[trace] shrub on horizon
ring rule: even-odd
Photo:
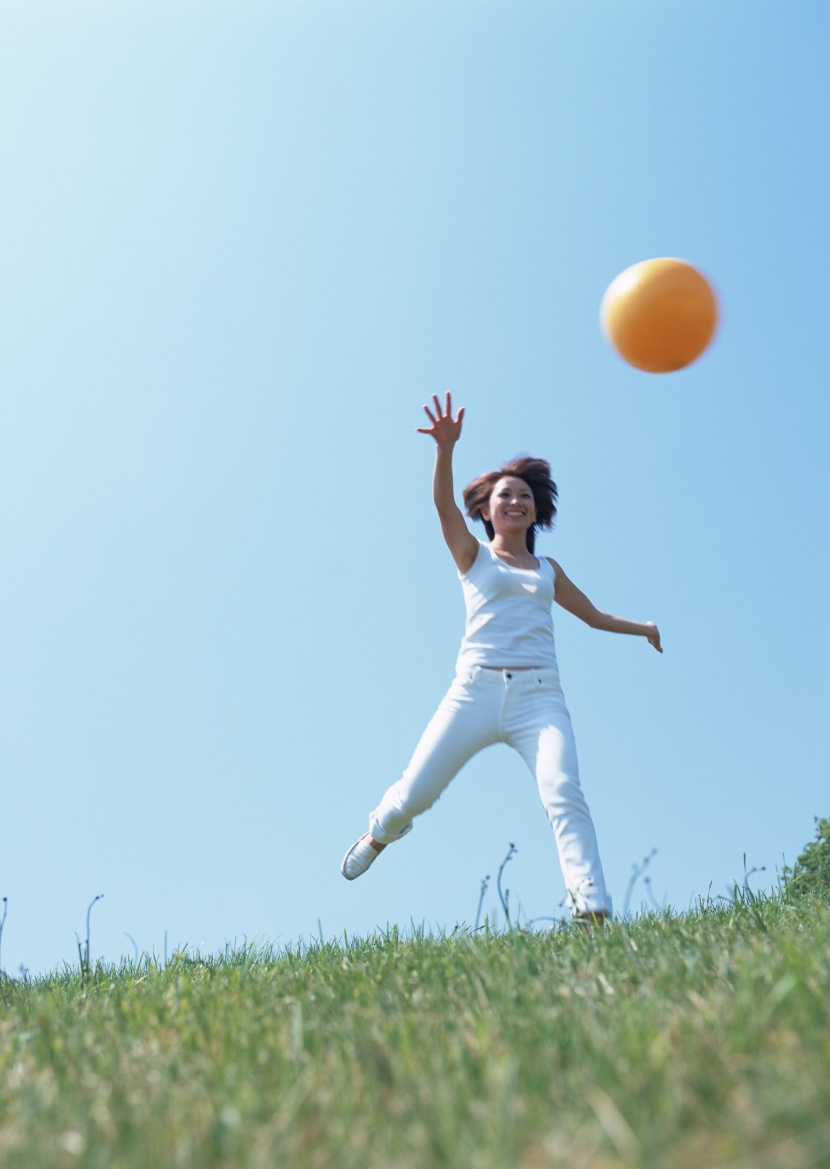
[[[785,866],[782,874],[784,893],[789,897],[807,894],[813,894],[830,901],[830,819],[816,817],[816,838],[808,842],[792,868]]]

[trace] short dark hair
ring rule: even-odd
[[[483,474],[472,481],[463,491],[463,499],[467,515],[474,520],[482,520],[489,540],[493,539],[495,534],[492,524],[482,516],[482,508],[487,506],[496,483],[502,478],[510,476],[522,479],[530,488],[533,494],[537,521],[528,529],[526,539],[528,551],[534,553],[536,529],[552,529],[557,509],[556,504],[558,493],[556,485],[552,479],[550,465],[546,460],[524,456],[503,465],[500,469]]]

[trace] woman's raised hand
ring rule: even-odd
[[[452,413],[451,394],[447,391],[445,406],[443,411],[437,395],[433,395],[433,410],[426,406],[422,407],[432,423],[429,428],[417,428],[417,432],[431,435],[439,446],[452,446],[457,442],[460,436],[464,412],[464,406],[459,409],[457,417],[453,420]]]

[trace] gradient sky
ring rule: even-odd
[[[793,861],[828,808],[828,358],[830,10],[824,0],[539,0],[122,2],[5,0],[0,18],[0,762],[3,784],[0,896],[9,897],[0,961],[10,975],[74,964],[92,897],[92,959],[170,951],[370,933],[375,927],[474,923],[482,878],[493,878],[484,909],[496,911],[495,875],[511,841],[519,848],[505,879],[526,920],[563,915],[564,890],[549,827],[521,759],[502,746],[476,758],[410,836],[353,885],[342,880],[338,864],[386,786],[397,778],[450,679],[463,625],[462,594],[431,505],[432,440],[417,434],[423,402],[448,388],[468,410],[456,460],[456,486],[522,451],[550,458],[561,493],[558,526],[539,543],[600,608],[661,626],[665,655],[636,639],[593,632],[560,609],[554,614],[561,671],[611,892],[622,911],[633,866],[658,851],[628,900],[687,909],[763,865],[754,887],[770,886],[783,859]],[[598,327],[599,300],[612,277],[636,260],[684,256],[710,276],[723,308],[718,337],[698,364],[666,377],[631,370],[608,347]]]

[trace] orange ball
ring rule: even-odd
[[[665,373],[682,369],[697,359],[709,344],[717,325],[718,309],[714,292],[703,274],[685,261],[672,258],[658,258],[640,262],[624,270],[610,283],[601,303],[600,318],[605,335],[623,359],[637,368],[652,373]]]

